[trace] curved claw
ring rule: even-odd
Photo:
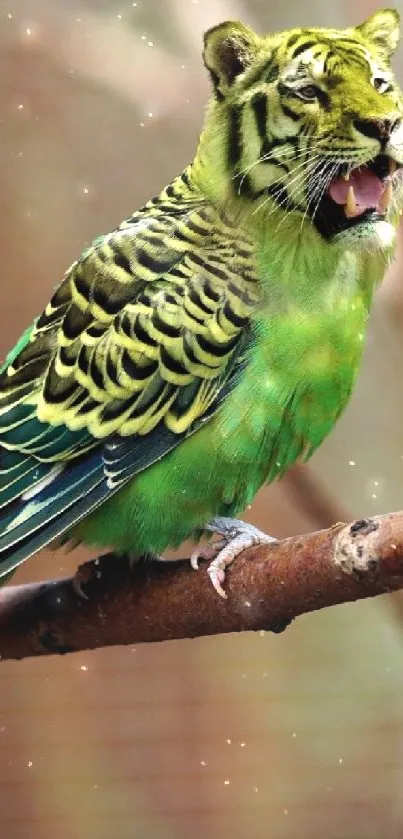
[[[194,571],[198,571],[199,569],[199,563],[198,565],[200,555],[199,551],[197,549],[191,553],[190,562],[191,567]]]
[[[219,540],[195,549],[192,553],[189,561],[192,569],[196,571],[199,570],[199,560],[210,561],[214,559],[217,555],[227,544],[228,540],[226,538]]]
[[[275,541],[277,540],[261,531],[256,527],[240,520],[217,517],[206,526],[206,530],[220,534],[224,538],[194,551],[190,559],[192,569],[198,570],[198,563],[199,559],[211,560],[207,571],[214,589],[220,597],[227,600],[227,595],[223,587],[225,579],[225,570],[246,548]]]
[[[89,599],[88,595],[86,595],[82,588],[82,584],[80,578],[78,574],[77,574],[73,577],[72,584],[72,588],[76,595],[82,599],[87,600]]]

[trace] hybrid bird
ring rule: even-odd
[[[214,587],[222,596],[225,568],[244,547],[271,538],[236,519],[262,485],[282,474],[299,459],[306,460],[331,430],[349,400],[359,366],[372,298],[394,253],[400,208],[403,204],[403,100],[389,64],[399,38],[397,12],[384,9],[355,29],[295,29],[261,37],[239,22],[224,22],[205,33],[203,58],[214,88],[194,161],[159,194],[110,233],[100,237],[72,265],[39,318],[25,332],[7,358],[0,376],[0,574],[4,576],[48,543],[84,543],[134,558],[160,554],[168,547],[213,531],[222,536],[208,569]]]

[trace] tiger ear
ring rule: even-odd
[[[400,17],[398,13],[395,9],[384,9],[376,12],[360,25],[356,28],[364,38],[373,44],[378,50],[382,54],[389,59],[395,50],[399,41],[400,35]]]
[[[217,94],[217,98],[222,99],[234,80],[247,69],[257,51],[260,39],[251,29],[236,21],[227,21],[216,26],[207,31],[204,36],[204,46],[203,57],[205,65],[209,71]]]

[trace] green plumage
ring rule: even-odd
[[[0,571],[6,572],[51,540],[82,542],[133,555],[159,553],[191,536],[199,536],[214,517],[236,517],[251,501],[261,485],[283,474],[296,460],[308,458],[332,428],[349,399],[359,365],[372,296],[393,253],[401,192],[400,167],[403,163],[402,98],[390,74],[389,58],[396,41],[396,13],[380,12],[360,27],[342,32],[299,29],[262,39],[240,24],[223,24],[206,34],[204,58],[215,88],[194,164],[111,234],[98,238],[71,267],[44,312],[8,356],[0,380]],[[355,215],[329,196],[342,194],[341,174],[350,174],[358,196]],[[363,212],[359,190],[363,182],[390,198]],[[373,81],[383,73],[389,88],[381,94]]]

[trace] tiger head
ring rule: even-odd
[[[208,31],[205,36],[204,60],[214,85],[214,97],[209,110],[199,153],[211,165],[210,180],[222,199],[253,203],[256,213],[299,216],[298,226],[309,224],[327,241],[375,240],[387,242],[393,237],[403,199],[403,95],[393,76],[390,61],[399,39],[399,16],[393,9],[377,12],[359,26],[345,30],[297,29],[261,37],[239,22],[226,22]]]

